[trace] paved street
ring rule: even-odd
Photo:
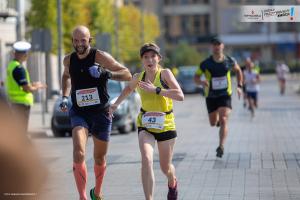
[[[255,118],[251,119],[249,110],[243,108],[242,101],[238,101],[236,95],[233,96],[233,110],[231,114],[229,128],[229,136],[225,148],[225,153],[223,159],[216,159],[215,150],[218,145],[218,129],[209,126],[204,98],[199,95],[186,95],[184,102],[176,102],[174,108],[179,136],[175,147],[174,158],[179,184],[179,199],[186,200],[294,200],[300,200],[300,96],[296,94],[296,84],[300,83],[299,78],[295,77],[288,84],[286,96],[279,96],[277,83],[274,76],[263,76],[259,98],[259,106]],[[78,199],[72,172],[72,138],[52,138],[49,129],[49,114],[45,116],[46,121],[45,128],[40,125],[41,117],[38,113],[38,103],[32,112],[30,127],[35,136],[34,141],[38,146],[39,150],[49,169],[49,180],[44,190],[46,200],[61,199],[76,200]],[[106,200],[139,200],[144,199],[140,177],[140,156],[136,132],[124,135],[112,134],[108,157],[108,165],[103,190]],[[159,168],[157,149],[155,155],[155,175],[156,181],[155,200],[165,200],[167,195],[167,182]],[[88,178],[88,189],[94,186],[92,151],[92,142],[91,137],[88,142],[87,154]]]

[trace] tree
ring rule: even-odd
[[[143,31],[141,25],[142,15],[141,11],[134,6],[130,4],[131,5],[121,7],[119,16],[120,21],[119,38],[119,45],[120,57],[123,62],[131,64],[136,64],[140,62],[139,49],[143,42],[154,42],[160,33],[159,24],[157,17],[150,13],[145,14],[143,18],[144,27]],[[141,34],[142,36],[142,30],[144,35],[144,41],[142,41]]]
[[[144,17],[144,30],[141,31],[144,31],[144,38],[145,42],[153,42],[158,38],[160,34],[159,21],[157,16],[151,13],[146,13]]]
[[[113,0],[91,0],[87,3],[87,7],[89,11],[89,15],[88,26],[91,30],[91,34],[94,38],[97,34],[109,34],[111,37],[111,44],[116,44],[115,43],[115,37],[114,39],[115,31],[114,33],[115,19],[114,13],[115,11],[114,4]],[[115,54],[115,49],[113,45],[112,45],[111,50],[112,48],[112,53]],[[95,40],[93,40],[93,44],[95,44]]]
[[[98,34],[107,33],[111,35],[112,53],[116,57],[116,43],[118,44],[119,60],[127,64],[136,64],[140,62],[139,53],[139,49],[143,42],[150,42],[154,42],[160,33],[158,19],[153,13],[145,13],[142,21],[142,13],[138,8],[130,4],[119,8],[114,7],[114,0],[77,0],[76,3],[72,3],[68,0],[62,0],[63,42],[63,48],[66,53],[72,51],[71,35],[74,27],[78,25],[84,25],[90,28],[92,37],[94,37]],[[51,30],[53,44],[53,52],[56,52],[57,46],[57,41],[56,6],[56,1],[52,0],[32,0],[32,5],[31,9],[28,13],[28,21],[31,28],[47,28]],[[141,39],[142,32],[144,36],[144,41]],[[116,41],[116,32],[118,35],[118,41]],[[144,24],[143,31],[141,26],[142,22]],[[118,20],[118,27],[116,27],[116,20]]]
[[[98,33],[108,33],[113,34],[114,32],[114,22],[115,24],[114,16],[114,12],[113,1],[111,0],[91,0],[87,3],[87,7],[89,11],[88,27],[89,26],[90,27],[92,35],[96,35]]]
[[[169,50],[167,52],[169,59],[167,64],[170,65],[176,66],[193,65],[198,65],[201,60],[206,56],[202,54],[201,54],[193,47],[187,44],[187,43],[182,42],[174,48],[169,48]]]
[[[88,0],[77,0],[76,2],[72,3],[71,4],[69,0],[62,0],[62,4],[63,32],[63,44],[65,52],[69,52],[73,49],[71,37],[72,32],[74,27],[78,25],[83,25],[87,26],[88,24],[89,15],[89,11],[87,8],[87,4]]]
[[[42,0],[44,1],[38,0],[31,0],[32,6],[30,10],[27,14],[27,18],[28,22],[30,25],[30,30],[28,30],[29,34],[32,30],[37,29],[49,29],[51,33],[52,39],[52,52],[56,51],[57,47],[57,38],[56,17],[56,2],[52,0]]]

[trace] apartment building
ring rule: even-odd
[[[291,64],[297,59],[299,59],[299,27],[297,27],[298,23],[290,23],[286,22],[276,23],[253,23],[241,22],[238,14],[241,6],[246,5],[295,5],[298,1],[280,0],[226,0],[222,1],[219,1],[218,8],[219,12],[216,21],[218,29],[218,33],[235,56],[239,58],[242,58],[250,56],[264,63],[275,64],[271,61],[280,60],[292,61]]]
[[[163,6],[162,13],[165,31],[164,33],[166,42],[174,45],[181,41],[185,41],[196,47],[201,51],[205,51],[209,45],[209,40],[212,36],[217,35],[222,38],[226,45],[228,51],[240,60],[249,56],[264,63],[269,63],[275,59],[280,60],[293,60],[300,57],[299,52],[299,28],[296,23],[248,23],[242,22],[239,15],[241,6],[246,5],[294,5],[300,2],[293,0],[163,0]]]
[[[0,55],[1,59],[0,60],[0,90],[3,89],[3,83],[5,78],[6,70],[6,66],[11,55],[10,56],[11,49],[11,45],[15,42],[17,37],[16,30],[17,26],[17,22],[16,18],[18,14],[16,10],[16,1],[10,0],[1,0],[0,3],[0,33],[1,31],[0,38]]]
[[[211,11],[212,3],[208,0],[164,0],[163,11],[163,17],[165,32],[164,30],[166,42],[172,44],[176,44],[181,41],[185,41],[191,44],[197,45],[206,42],[214,34],[215,30],[213,26],[214,15]]]

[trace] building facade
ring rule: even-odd
[[[258,23],[240,22],[240,16],[239,18],[240,7],[244,5],[295,5],[299,2],[293,0],[225,0],[223,1],[219,1],[218,8],[218,16],[216,21],[218,29],[218,34],[224,41],[231,51],[237,58],[242,59],[246,57],[251,57],[255,60],[258,60],[266,65],[267,68],[273,68],[275,64],[275,61],[284,60],[291,65],[295,65],[300,56],[299,51],[299,23],[291,22],[272,23],[268,22],[262,23]]]
[[[16,31],[17,25],[17,18],[16,18],[18,14],[16,8],[16,3],[18,2],[11,0],[1,0],[0,3],[0,33],[1,31],[0,38],[0,57],[1,55],[0,64],[0,90],[4,90],[4,86],[3,84],[6,76],[6,67],[11,55],[11,48],[12,44],[16,41],[17,35]]]
[[[163,16],[162,20],[164,29],[164,36],[165,40],[168,44],[175,45],[182,41],[194,46],[200,51],[206,51],[209,46],[209,39],[213,36],[217,35],[223,40],[227,48],[227,52],[234,55],[241,63],[247,57],[251,57],[255,60],[257,60],[266,65],[273,65],[273,60],[281,60],[292,61],[291,64],[295,64],[296,60],[300,58],[299,47],[299,30],[298,23],[250,23],[242,22],[239,16],[241,6],[246,5],[297,5],[299,2],[295,0],[163,0],[163,7],[161,16]]]

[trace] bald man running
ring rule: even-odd
[[[107,83],[108,79],[112,79],[122,81],[129,81],[132,77],[128,69],[116,61],[112,56],[107,53],[91,47],[90,43],[92,39],[88,28],[84,26],[79,26],[74,29],[72,36],[72,42],[75,51],[64,58],[64,70],[62,78],[62,101],[60,105],[62,111],[67,112],[68,98],[69,94],[71,94],[72,107],[69,111],[69,115],[71,120],[73,145],[73,171],[80,198],[80,200],[87,200],[86,190],[87,176],[87,170],[85,162],[85,151],[89,132],[92,134],[94,145],[94,157],[95,187],[89,191],[92,200],[102,200],[101,187],[106,167],[106,156],[111,128],[112,120],[108,113],[109,103],[109,96],[107,90]]]

